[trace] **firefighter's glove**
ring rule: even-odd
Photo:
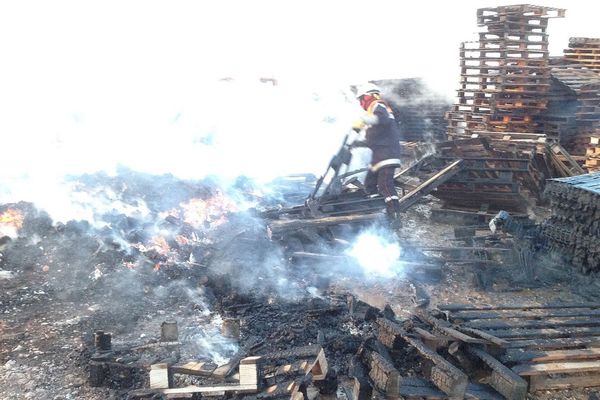
[[[364,121],[362,120],[358,120],[353,123],[352,128],[356,133],[360,133],[365,127],[366,125]]]

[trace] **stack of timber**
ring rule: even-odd
[[[578,103],[577,98],[577,93],[566,84],[561,81],[560,76],[553,73],[565,69],[575,69],[579,66],[571,66],[560,64],[551,65],[551,73],[550,88],[546,95],[548,100],[546,109],[539,117],[538,121],[542,127],[542,131],[550,141],[560,143],[564,146],[577,132],[577,126],[576,115]],[[554,60],[557,62],[563,60]]]
[[[549,199],[553,215],[542,224],[542,233],[547,249],[560,256],[582,272],[587,273],[600,271],[600,173],[595,173],[567,178],[553,179],[547,182],[545,193]]]
[[[517,212],[524,212],[531,203],[536,201],[543,189],[541,185],[545,178],[545,173],[538,168],[537,153],[534,145],[515,147],[511,149],[499,150],[497,146],[493,147],[487,138],[478,138],[453,140],[436,144],[437,154],[431,160],[434,169],[438,169],[442,165],[456,159],[463,159],[463,169],[444,183],[438,186],[432,195],[444,201],[445,207],[462,209],[479,210],[484,207],[492,212],[502,210]],[[425,164],[420,166],[420,170],[426,170],[432,166]]]
[[[433,142],[445,139],[446,128],[447,124],[443,116],[451,107],[451,103],[444,97],[436,93],[425,85],[421,79],[386,79],[373,82],[382,88],[384,97],[388,102],[400,124],[403,140],[411,142]]]
[[[582,65],[593,71],[600,73],[600,38],[573,37],[569,39],[569,47],[564,50],[564,57],[568,60]]]
[[[492,135],[497,132],[506,133],[542,133],[542,127],[535,119],[547,106],[547,93],[550,86],[550,71],[548,63],[548,36],[546,32],[549,18],[564,16],[565,10],[561,9],[528,5],[515,5],[478,9],[477,14],[478,25],[485,28],[479,35],[479,41],[462,43],[460,50],[461,70],[461,85],[458,91],[458,102],[446,116],[448,123],[448,136],[453,137],[468,137],[477,131],[481,135]]]
[[[454,304],[440,305],[439,309],[444,312],[452,328],[464,334],[487,340],[489,344],[483,348],[475,349],[475,345],[468,345],[466,353],[476,354],[489,365],[495,365],[497,373],[503,371],[513,382],[492,379],[496,384],[500,383],[504,388],[518,387],[519,377],[527,381],[528,391],[589,387],[600,386],[600,303],[567,303],[562,304],[505,305],[479,306]],[[508,398],[525,398],[520,396],[509,397],[504,395]]]
[[[598,165],[598,158],[594,138],[600,137],[600,75],[587,69],[571,65],[565,65],[552,67],[553,82],[562,87],[562,96],[558,96],[552,99],[548,111],[541,117],[551,121],[562,118],[565,124],[560,131],[558,140],[573,157],[587,168],[594,170]]]

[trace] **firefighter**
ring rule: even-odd
[[[359,134],[366,128],[365,139],[354,141],[353,147],[366,146],[372,151],[372,155],[364,185],[368,194],[379,193],[385,200],[387,216],[394,228],[400,228],[400,207],[398,194],[394,185],[394,177],[395,169],[401,166],[400,161],[400,129],[391,109],[381,97],[381,92],[379,88],[371,83],[358,88],[356,94],[361,106],[366,112],[362,119],[356,122],[352,128]]]

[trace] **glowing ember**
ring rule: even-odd
[[[155,250],[158,254],[163,255],[167,255],[171,249],[169,245],[164,237],[157,236],[152,238],[151,245],[148,250]]]
[[[188,223],[197,228],[204,228],[217,226],[227,221],[226,216],[227,212],[234,212],[238,210],[234,202],[219,191],[213,197],[206,200],[198,199],[193,199],[186,203],[181,204],[184,216],[184,220]]]
[[[176,235],[175,237],[175,241],[180,245],[186,245],[190,244],[191,240],[186,237],[182,235]]]
[[[136,268],[136,264],[133,262],[124,262],[123,265],[127,268],[131,270],[135,269]]]
[[[22,228],[23,224],[24,218],[22,214],[19,210],[13,209],[8,209],[0,215],[0,236],[5,236],[16,237],[18,233],[18,230]]]

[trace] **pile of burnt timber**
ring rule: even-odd
[[[600,72],[600,38],[573,37],[569,39],[569,47],[564,50],[564,57],[568,60],[582,65],[596,72]]]
[[[145,398],[157,394],[168,395],[172,398],[188,397],[194,394],[200,394],[204,396],[226,396],[250,394],[259,398],[268,399],[282,398],[295,399],[308,399],[310,392],[318,392],[313,383],[326,380],[328,372],[328,364],[322,347],[317,345],[296,348],[286,351],[274,352],[264,356],[253,356],[234,359],[220,368],[206,367],[204,362],[190,362],[178,365],[170,365],[165,363],[152,365],[149,374],[150,389],[135,390],[129,393],[130,398]],[[200,385],[189,385],[181,387],[174,387],[174,378],[175,374],[203,377],[206,382]]]
[[[478,9],[477,14],[478,25],[485,28],[479,35],[479,41],[462,43],[460,51],[461,67],[461,86],[458,92],[458,103],[446,116],[449,124],[447,133],[451,137],[469,137],[476,132],[481,136],[496,137],[499,132],[510,136],[512,140],[517,140],[525,133],[531,134],[542,133],[541,127],[534,118],[546,108],[547,99],[546,94],[550,85],[550,72],[548,64],[548,36],[546,32],[549,18],[564,16],[565,10],[531,5],[516,5]]]
[[[522,147],[513,151],[504,151],[492,147],[488,138],[478,138],[453,140],[436,144],[437,154],[421,165],[419,171],[431,168],[438,168],[448,162],[458,158],[463,160],[463,169],[443,184],[439,185],[432,195],[444,201],[445,205],[450,208],[465,208],[479,210],[484,206],[491,211],[503,210],[521,212],[526,210],[528,205],[534,202],[542,189],[541,184],[545,176],[537,167],[535,146],[529,146],[528,150]]]
[[[404,396],[408,398],[436,399],[443,398],[502,399],[521,400],[527,398],[527,393],[541,390],[600,386],[600,348],[594,347],[600,340],[600,304],[576,304],[497,306],[441,305],[438,310],[418,311],[412,319],[403,322],[381,318],[377,320],[377,340],[387,348],[371,355],[371,367],[370,376],[376,388],[390,396]],[[420,363],[420,367],[407,371],[405,364],[398,363],[412,353]]]
[[[546,195],[549,199],[553,214],[542,226],[542,233],[545,239],[547,248],[561,256],[581,271],[587,273],[600,271],[600,172],[568,178],[554,179],[547,182]]]
[[[267,230],[269,238],[276,240],[287,238],[294,234],[302,236],[303,240],[309,240],[323,230],[336,225],[353,224],[370,224],[381,218],[381,211],[384,203],[382,197],[365,198],[364,194],[356,192],[343,193],[326,198],[318,198],[308,202],[304,205],[282,210],[278,213],[269,215],[274,218],[267,223]],[[425,196],[457,174],[463,168],[463,161],[455,159],[436,170],[419,185],[404,195],[399,199],[400,212],[404,212]],[[357,208],[352,205],[369,205]]]

